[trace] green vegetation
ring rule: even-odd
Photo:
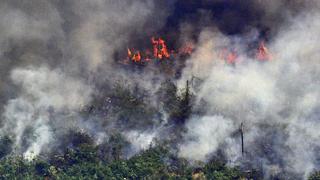
[[[222,161],[216,158],[206,163],[198,162],[190,163],[185,159],[177,157],[171,150],[166,142],[158,142],[148,149],[141,152],[127,159],[125,148],[130,145],[121,134],[117,133],[112,134],[106,142],[96,145],[91,137],[83,131],[78,131],[70,130],[70,131],[60,147],[61,152],[57,152],[49,154],[43,154],[31,160],[27,160],[21,156],[10,154],[0,159],[0,179],[81,179],[173,179],[177,179],[188,180],[197,179],[201,180],[206,179],[229,180],[238,179],[262,179],[261,176],[254,176],[253,171],[249,172],[243,172],[237,167],[229,167]],[[12,142],[9,137],[2,137],[0,142]],[[7,148],[6,146],[0,146],[0,151],[5,152]],[[319,176],[315,174],[311,179],[315,179]]]
[[[171,152],[168,146],[165,142],[156,144],[152,147],[137,154],[129,158],[125,158],[125,148],[130,144],[118,133],[111,135],[106,142],[96,145],[91,137],[87,134],[81,131],[70,131],[67,140],[63,143],[65,147],[61,153],[43,154],[32,160],[27,160],[21,156],[9,154],[0,159],[0,179],[76,179],[112,179],[116,180],[125,179],[160,179],[203,180],[207,179],[220,180],[226,180],[263,179],[262,175],[253,170],[242,171],[239,167],[229,167],[217,157],[207,163],[195,162],[191,164],[185,159],[177,157],[175,153]],[[0,152],[8,153],[12,142],[9,137],[6,136],[1,138]],[[309,180],[318,180],[320,176],[318,171],[309,176]]]
[[[46,155],[45,158],[38,157],[32,160],[27,160],[20,156],[10,156],[5,157],[0,160],[0,179],[206,179],[238,179],[244,176],[237,168],[229,168],[220,162],[213,161],[201,167],[193,167],[184,159],[178,158],[167,149],[165,145],[157,145],[134,156],[128,159],[120,158],[124,155],[122,151],[125,144],[120,135],[116,134],[109,138],[109,141],[98,146],[93,144],[88,135],[80,132],[71,132],[70,137],[72,145],[70,148],[66,148],[64,152],[60,154],[56,154]]]
[[[162,103],[164,109],[169,115],[169,120],[176,124],[180,125],[185,123],[185,122],[190,115],[191,114],[192,106],[191,104],[193,96],[191,92],[190,91],[189,81],[186,82],[186,84],[185,88],[181,89],[177,96],[178,88],[170,81],[166,81],[168,82],[163,83],[161,88],[158,93],[159,98],[161,103]]]
[[[309,180],[320,180],[320,171],[316,171],[318,172],[315,172],[311,175],[310,176],[308,179]]]

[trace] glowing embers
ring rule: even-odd
[[[172,58],[177,58],[177,56],[180,56],[191,55],[194,49],[193,44],[189,42],[185,44],[176,52],[174,51],[176,50],[169,50],[167,45],[164,39],[160,38],[162,37],[156,38],[152,37],[151,40],[152,48],[152,52],[151,54],[150,50],[141,51],[128,48],[127,50],[127,54],[128,60],[132,61],[131,62],[140,64],[142,63],[146,63],[152,60],[160,61],[161,60],[168,60]]]

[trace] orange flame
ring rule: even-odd
[[[140,51],[138,51],[133,55],[132,60],[135,62],[140,62],[141,60],[141,56]]]
[[[260,60],[261,61],[267,61],[272,59],[272,55],[271,54],[265,45],[263,41],[262,41],[259,46],[258,51],[256,55],[256,59]]]
[[[132,53],[130,49],[128,47],[127,51],[128,57],[130,60],[132,56]]]
[[[127,51],[128,55],[128,59],[132,60],[134,62],[140,62],[141,60],[141,56],[140,51],[137,51],[133,54],[131,50],[128,48]]]
[[[153,45],[153,53],[154,57],[159,59],[168,58],[170,57],[170,55],[168,51],[167,47],[164,40],[160,38],[157,40],[156,41],[154,37],[153,38],[152,36],[151,41]]]

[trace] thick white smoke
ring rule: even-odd
[[[319,110],[320,85],[319,81],[320,69],[320,48],[319,44],[320,30],[319,13],[308,13],[291,20],[291,25],[283,28],[280,32],[268,46],[274,57],[270,62],[260,62],[240,53],[239,62],[233,66],[221,61],[216,53],[225,45],[229,46],[228,37],[223,37],[215,32],[203,32],[201,40],[197,50],[189,60],[189,64],[184,73],[184,79],[188,79],[193,75],[201,78],[204,82],[199,91],[196,92],[198,105],[196,108],[204,108],[208,112],[205,117],[192,117],[187,124],[185,143],[180,146],[180,155],[192,160],[207,160],[211,157],[206,155],[216,153],[219,148],[223,148],[222,150],[228,158],[231,164],[236,163],[244,158],[263,165],[267,176],[271,176],[278,172],[287,172],[296,173],[306,178],[311,171],[319,168],[318,164],[314,159],[317,155],[320,145],[317,141],[320,137],[319,130],[320,126],[319,119]],[[245,125],[244,132],[245,156],[241,157],[240,135],[235,136],[234,133],[238,132],[242,121]],[[202,107],[200,101],[205,101],[208,107]],[[214,118],[221,114],[223,118]]]
[[[232,38],[221,34],[217,29],[202,29],[195,52],[187,61],[181,77],[177,83],[179,87],[184,87],[186,81],[195,77],[202,80],[199,87],[194,88],[196,99],[194,109],[203,109],[206,113],[202,116],[194,115],[187,121],[184,141],[179,143],[179,155],[188,159],[206,161],[220,149],[232,165],[239,165],[244,161],[249,161],[256,167],[261,164],[269,177],[280,172],[297,173],[305,178],[312,169],[319,169],[319,162],[315,161],[320,147],[319,140],[320,75],[320,14],[310,8],[318,9],[318,2],[314,0],[303,3],[299,1],[254,1],[253,6],[261,6],[265,17],[261,18],[268,27],[281,27],[276,29],[268,46],[274,57],[270,62],[257,62],[241,44],[257,40],[259,34],[253,29],[247,36]],[[12,0],[1,0],[0,5],[0,93],[2,120],[0,134],[11,134],[15,142],[15,150],[29,158],[48,150],[58,134],[62,134],[70,128],[86,128],[98,137],[97,143],[103,142],[108,129],[94,129],[101,124],[113,125],[112,115],[98,119],[99,123],[79,118],[79,109],[91,103],[93,95],[105,94],[118,79],[123,79],[129,87],[137,85],[153,96],[161,84],[153,85],[164,78],[156,70],[146,67],[143,75],[117,68],[116,55],[119,49],[126,49],[131,37],[155,33],[165,22],[170,8],[161,5],[163,1],[149,0],[116,0],[54,1],[30,0],[26,1]],[[170,138],[164,125],[170,122],[165,119],[163,123],[154,123],[162,127],[153,127],[149,130],[143,127],[121,132],[132,144],[134,153],[149,147],[156,138]],[[224,62],[218,53],[226,47],[232,47],[238,51],[238,61],[234,66]],[[241,123],[244,123],[244,134],[245,154],[241,156],[241,142],[238,133]],[[277,16],[290,17],[300,9],[300,4],[305,7],[300,15],[282,23]],[[160,106],[156,97],[150,97],[147,101],[150,106]],[[187,27],[182,25],[182,32],[189,35]],[[204,0],[208,2],[218,2],[221,0]],[[202,27],[189,27],[193,30]],[[285,9],[288,4],[290,11]]]
[[[130,37],[134,34],[141,34],[153,32],[162,26],[167,15],[167,8],[163,7],[161,11],[154,11],[161,4],[154,1],[106,0],[78,1],[50,1],[32,0],[23,2],[14,0],[5,0],[0,2],[0,73],[1,77],[0,90],[2,121],[1,134],[9,134],[14,138],[16,153],[22,153],[27,157],[32,157],[42,152],[50,151],[50,147],[55,145],[58,136],[73,128],[84,128],[95,133],[100,137],[105,137],[106,129],[97,131],[95,122],[83,122],[79,114],[80,110],[90,102],[93,95],[104,93],[104,89],[96,91],[96,85],[108,82],[105,86],[109,88],[119,79],[132,80],[137,79],[141,86],[146,86],[146,90],[151,88],[150,76],[145,82],[129,73],[123,72],[119,69],[115,70],[117,66],[114,55],[117,50],[125,50]],[[110,122],[113,117],[107,117]],[[98,138],[97,143],[102,139]]]
[[[146,26],[147,21],[152,18],[156,18],[151,15],[155,12],[156,5],[154,1],[138,1],[95,0],[91,1],[72,1],[72,11],[78,16],[81,23],[79,23],[79,27],[74,29],[71,36],[71,47],[78,50],[73,54],[76,61],[83,59],[85,64],[88,66],[89,70],[94,71],[100,66],[106,66],[105,71],[112,71],[110,66],[114,61],[113,53],[117,50],[125,47],[131,34],[137,31],[145,31],[145,33],[162,25],[162,18],[166,17],[166,9],[157,15],[158,21],[156,21],[150,26]]]
[[[190,138],[187,143],[180,146],[180,150],[179,154],[184,157],[186,157],[190,160],[199,160],[204,161],[210,157],[211,153],[216,151],[221,144],[232,132],[234,128],[234,125],[231,120],[223,118],[222,116],[206,116],[199,118],[195,118],[188,123],[187,126],[188,133],[186,139]]]
[[[157,135],[157,133],[156,131],[146,132],[142,132],[134,130],[126,132],[125,132],[124,136],[132,145],[132,151],[130,155],[129,153],[129,156],[133,154],[135,154],[141,151],[141,150],[145,150],[149,148]]]
[[[37,155],[41,152],[41,148],[49,143],[54,138],[52,132],[53,130],[50,124],[62,124],[66,127],[68,123],[71,119],[67,116],[72,116],[79,110],[81,106],[90,102],[92,90],[88,85],[84,84],[79,80],[65,75],[60,69],[51,70],[46,67],[41,67],[39,68],[15,69],[11,74],[11,79],[20,89],[19,97],[9,100],[8,104],[5,106],[4,117],[4,126],[0,131],[12,134],[15,138],[15,143],[17,150],[23,151],[23,148],[27,149],[24,155],[28,156],[33,155]],[[28,127],[34,129],[34,138],[30,144],[25,147],[21,147],[22,140]],[[52,117],[57,114],[64,114],[59,117],[60,119]]]

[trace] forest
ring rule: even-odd
[[[320,80],[320,0],[280,0],[70,0],[0,0],[0,179],[123,179],[258,180],[320,180]]]
[[[227,166],[227,159],[221,154],[217,154],[211,157],[207,162],[199,161],[190,162],[189,160],[178,156],[176,152],[171,148],[182,138],[182,134],[185,130],[181,126],[190,115],[192,111],[193,100],[195,95],[190,92],[189,81],[181,91],[180,95],[176,95],[178,90],[174,83],[168,80],[164,82],[158,92],[163,109],[169,114],[169,119],[166,126],[173,125],[175,130],[171,135],[171,139],[159,140],[155,139],[147,148],[132,155],[128,156],[128,152],[133,151],[129,141],[122,135],[120,131],[114,130],[107,139],[98,144],[93,137],[83,130],[79,129],[78,130],[70,129],[67,134],[63,135],[59,145],[47,154],[41,154],[28,159],[20,155],[12,154],[14,147],[14,143],[10,136],[2,136],[0,142],[0,179],[113,179],[177,179],[204,180],[208,179],[219,180],[240,180],[251,179],[255,180],[264,179],[263,170],[259,167],[253,167],[249,168],[243,165],[232,167]],[[148,118],[159,115],[156,109],[148,107],[144,100],[139,97],[124,86],[117,83],[114,88],[112,93],[108,95],[108,100],[113,102],[110,111],[117,111],[121,125],[125,120],[126,126],[145,126],[148,122]],[[81,110],[83,115],[96,114],[106,113],[106,104],[97,100],[95,104]],[[316,180],[320,178],[320,172],[315,172],[307,178],[310,180]],[[286,174],[278,174],[272,179],[287,179]],[[26,144],[30,137],[26,136],[24,140]],[[134,121],[139,118],[139,122]],[[32,134],[32,129],[28,131]]]

